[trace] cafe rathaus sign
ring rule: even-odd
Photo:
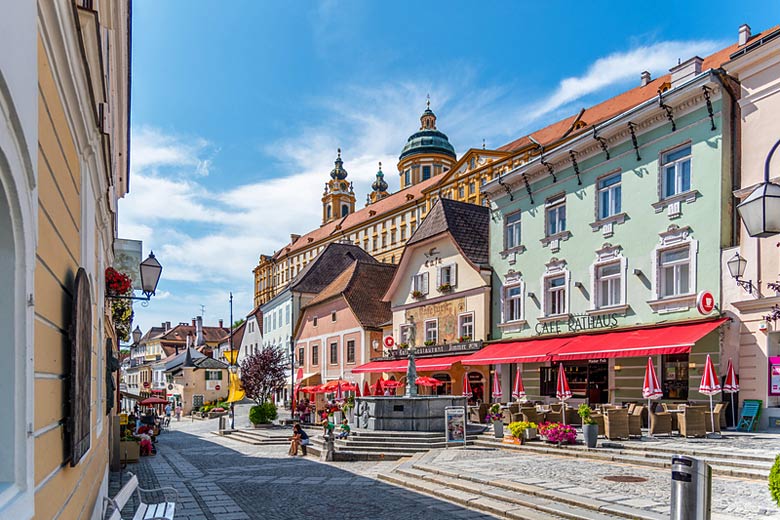
[[[609,313],[611,314],[598,315],[574,314],[564,317],[560,320],[545,322],[538,322],[535,327],[535,332],[539,335],[574,333],[597,329],[614,328],[618,326],[619,313]]]

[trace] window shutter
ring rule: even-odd
[[[429,293],[429,274],[430,273],[427,272],[423,273],[423,284],[422,282],[423,288],[421,289],[421,293],[422,291],[424,295]]]
[[[440,287],[442,284],[442,271],[443,267],[438,267],[436,270],[436,287]]]
[[[69,460],[71,466],[76,466],[90,447],[91,360],[92,350],[92,317],[90,284],[87,273],[83,268],[79,268],[75,280],[70,331],[71,363],[69,378],[69,412],[66,423],[66,433],[68,437]]]
[[[450,275],[451,279],[451,285],[454,287],[458,286],[457,285],[457,263],[453,263],[452,265],[451,263],[451,271]]]
[[[412,291],[419,290],[417,286],[417,279],[416,275],[414,275],[411,277],[412,285]]]
[[[507,321],[506,318],[505,308],[506,304],[505,301],[506,289],[503,285],[500,290],[500,319],[501,323],[505,323]]]

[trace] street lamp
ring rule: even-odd
[[[142,336],[142,332],[139,326],[137,325],[135,329],[132,332],[133,345],[137,345],[140,341]]]
[[[120,299],[139,300],[146,302],[150,301],[151,296],[155,295],[156,290],[162,271],[162,266],[151,251],[149,257],[139,264],[141,283],[141,289],[143,296],[131,296],[111,294],[106,295],[107,298]],[[141,304],[146,307],[147,303]]]
[[[769,170],[771,158],[776,150],[780,145],[779,139],[771,149],[765,161],[764,181],[756,187],[746,199],[737,206],[739,214],[748,232],[749,236],[762,238],[771,236],[780,233],[780,185],[773,183],[769,181]]]
[[[746,281],[742,280],[747,264],[747,260],[740,256],[737,251],[734,256],[729,260],[727,262],[727,267],[730,273],[731,277],[735,279],[737,285],[741,287],[751,294],[754,288],[751,280]]]

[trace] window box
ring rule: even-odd
[[[439,292],[444,294],[451,293],[453,290],[453,286],[449,283],[444,283],[439,286],[438,289]]]
[[[425,342],[424,340],[424,345],[427,346],[433,346],[437,343],[436,342],[435,340],[426,340]]]
[[[424,298],[425,295],[420,291],[419,290],[415,290],[411,292],[412,299],[413,298],[419,300]]]

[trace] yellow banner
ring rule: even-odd
[[[235,349],[233,350],[229,350],[224,353],[225,357],[227,361],[230,365],[235,365],[237,361],[237,358],[239,353],[239,349]]]
[[[229,393],[228,397],[227,402],[237,402],[243,400],[245,397],[245,393],[241,385],[240,379],[237,374],[229,374]],[[236,351],[230,351],[233,352],[238,352]]]

